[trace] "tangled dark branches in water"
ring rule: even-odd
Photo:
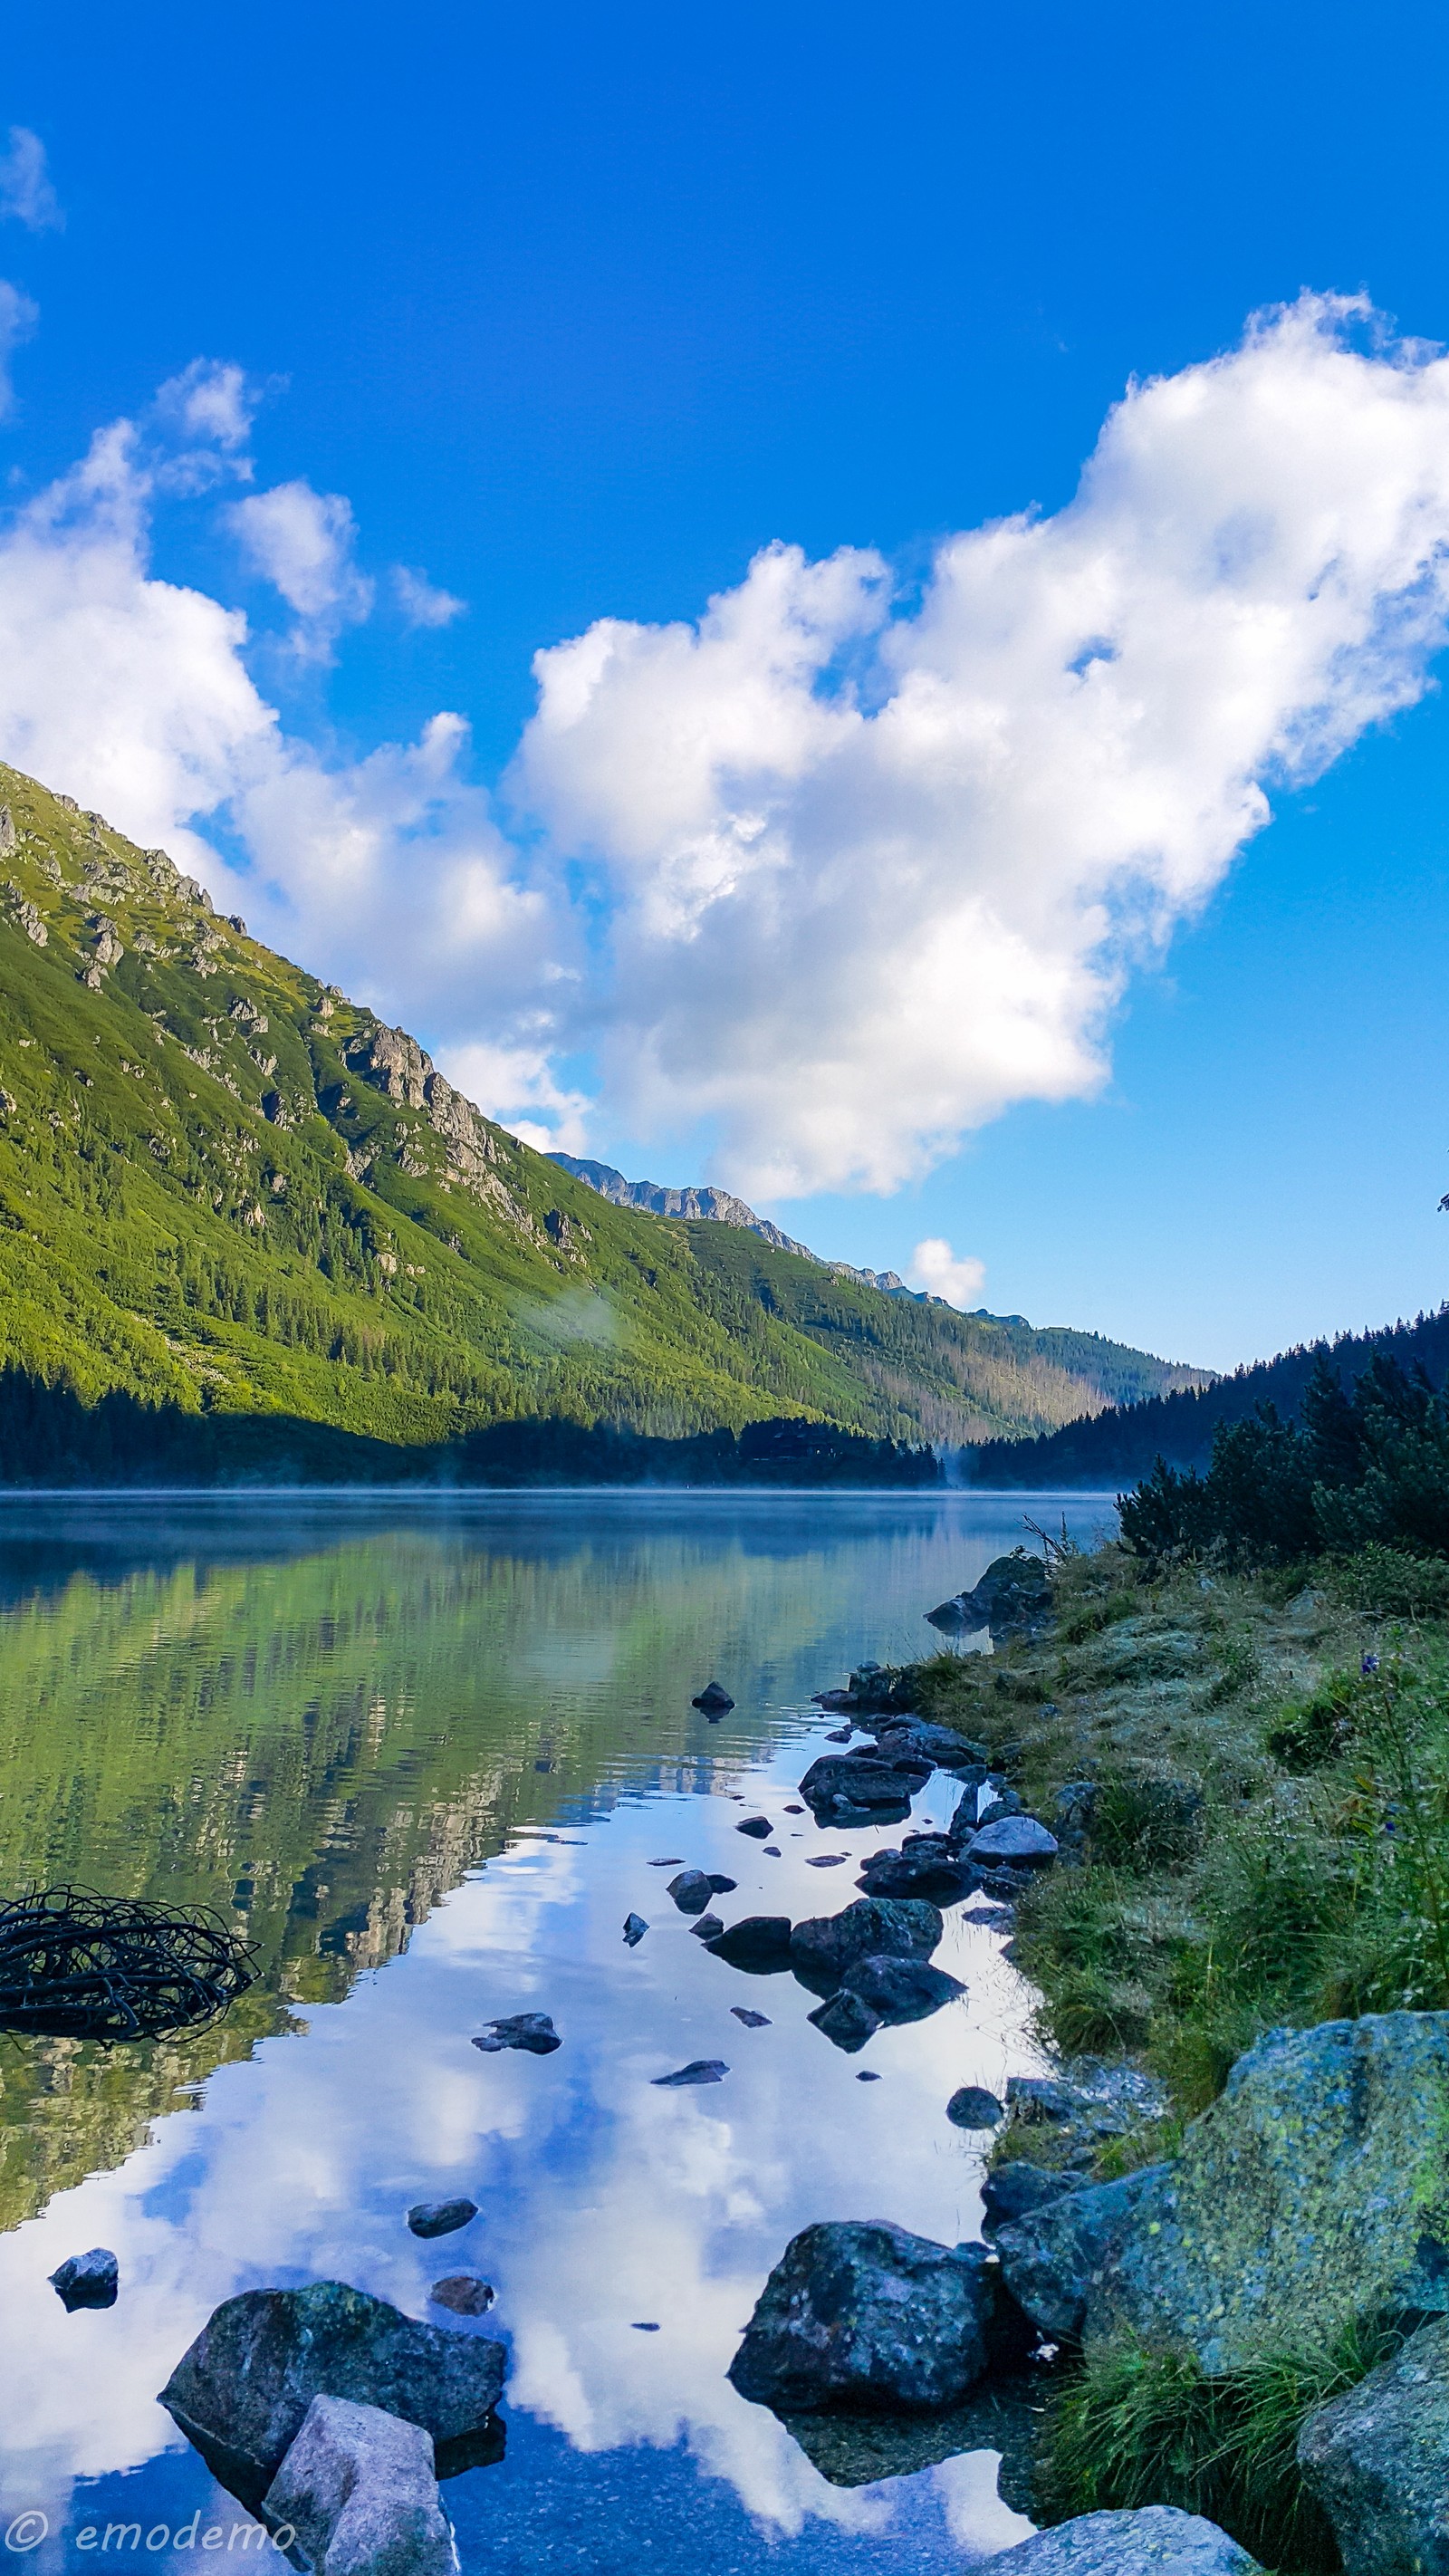
[[[140,1900],[110,1900],[92,1891],[66,1887],[38,1891],[0,1908],[0,2031],[116,2042],[198,2030],[217,2018],[255,1980],[251,1951],[219,1917],[200,1907],[171,1908]]]

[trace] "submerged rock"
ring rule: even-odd
[[[970,2130],[983,2130],[997,2126],[1005,2116],[1004,2107],[999,2098],[982,2087],[970,2085],[958,2088],[946,2105],[946,2115],[953,2125]]]
[[[848,2053],[857,2053],[881,2026],[881,2019],[859,1995],[842,1990],[831,1997],[807,2017],[834,2045]]]
[[[469,2224],[478,2215],[478,2206],[465,2196],[453,2199],[415,2204],[408,2212],[407,2223],[412,2233],[421,2238],[429,2239],[456,2232]]]
[[[964,1899],[978,1883],[978,1874],[952,1846],[947,1834],[920,1834],[906,1837],[900,1849],[872,1851],[863,1862],[858,1883],[869,1894],[890,1897],[920,1897],[943,1905]]]
[[[493,2020],[471,2043],[486,2054],[511,2049],[542,2055],[556,2051],[562,2043],[550,2016],[538,2013],[524,2013]]]
[[[1257,2576],[1256,2563],[1220,2528],[1201,2517],[1171,2507],[1151,2506],[1132,2510],[1098,2512],[1070,2520],[1012,2547],[990,2562],[1004,2576]]]
[[[803,1980],[819,1987],[840,1984],[852,1962],[869,1954],[929,1957],[944,1935],[944,1919],[934,1904],[918,1901],[862,1896],[831,1917],[807,1918],[795,1926],[790,1941],[791,1963]]]
[[[889,1765],[865,1755],[849,1753],[816,1757],[799,1785],[801,1796],[817,1816],[849,1809],[909,1811],[908,1785],[904,1775]]]
[[[693,1698],[691,1705],[707,1713],[721,1715],[734,1708],[735,1702],[717,1681],[711,1680],[702,1691]]]
[[[696,2060],[673,2072],[651,2080],[654,2087],[666,2089],[691,2087],[719,2082],[730,2070],[726,2062],[714,2060]]]
[[[82,2255],[68,2258],[48,2277],[68,2312],[87,2308],[98,2309],[113,2306],[118,2296],[119,2270],[117,2256],[110,2249],[95,2248]]]
[[[266,2289],[244,2293],[220,2305],[175,2369],[159,2398],[217,2476],[246,2503],[258,2501],[275,2476],[316,2395],[343,2396],[419,2425],[433,2438],[443,2474],[450,2445],[470,2452],[487,2427],[503,2385],[507,2358],[501,2343],[414,2322],[389,2304],[334,2280],[292,2290]]]
[[[897,2025],[926,2018],[967,1992],[963,1983],[923,1959],[893,1955],[869,1955],[851,1962],[843,1981],[846,1990],[860,1999],[882,2021]]]
[[[475,2275],[457,2274],[445,2277],[432,2285],[428,2296],[433,2302],[456,2314],[474,2317],[484,2314],[494,2302],[495,2292],[492,2285]]]
[[[368,2404],[321,2393],[314,2399],[267,2492],[263,2506],[271,2528],[289,2527],[317,2576],[451,2576],[455,2564],[451,2532],[440,2502],[431,2441],[422,2427]]]
[[[792,1932],[789,1916],[747,1916],[729,1928],[720,1927],[708,1945],[712,1954],[749,1973],[770,1974],[788,1970],[791,1964]]]
[[[623,1939],[629,1947],[637,1946],[649,1928],[647,1922],[635,1912],[631,1912],[626,1918],[623,1928]]]
[[[1309,2417],[1299,2437],[1297,2458],[1305,2483],[1331,2523],[1344,2566],[1355,2576],[1440,2576],[1449,2562],[1449,2319],[1437,2319],[1417,2331],[1390,2360]]]
[[[996,2298],[994,2267],[982,2247],[940,2245],[887,2223],[837,2223],[811,2225],[791,2241],[765,2286],[728,2375],[741,2395],[788,2415],[843,2405],[881,2408],[932,2409],[954,2406],[984,2371]]]
[[[667,1891],[680,1911],[689,1914],[702,1914],[708,1906],[715,1891],[708,1874],[696,1869],[686,1869],[668,1883]]]

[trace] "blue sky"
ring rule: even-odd
[[[1427,9],[1219,8],[1186,24],[1147,8],[811,8],[379,11],[5,11],[0,121],[41,139],[64,225],[33,202],[0,227],[0,273],[28,303],[12,315],[14,407],[0,426],[0,490],[22,514],[119,418],[140,426],[107,490],[108,542],[141,568],[107,613],[153,633],[162,581],[248,615],[246,642],[211,618],[157,662],[147,685],[176,701],[163,748],[127,767],[115,735],[135,714],[97,684],[82,626],[52,655],[34,544],[0,641],[47,680],[0,698],[0,750],[182,853],[208,841],[258,926],[413,1027],[496,1109],[650,1178],[756,1185],[782,1223],[826,1252],[904,1269],[927,1237],[985,1265],[973,1302],[1098,1328],[1217,1365],[1440,1301],[1449,1164],[1443,1013],[1449,717],[1434,693],[1390,711],[1361,690],[1306,784],[1267,782],[1275,820],[1174,898],[1167,943],[1135,959],[1016,1082],[972,1062],[903,1070],[912,987],[881,972],[889,1007],[840,1060],[873,970],[832,927],[836,981],[802,977],[810,920],[772,943],[758,913],[695,987],[679,947],[612,927],[678,890],[679,848],[628,803],[670,675],[656,659],[599,711],[607,739],[517,755],[538,698],[531,657],[613,621],[695,621],[776,540],[823,565],[841,548],[877,550],[899,619],[914,615],[941,541],[1012,512],[1061,513],[1128,380],[1174,377],[1239,344],[1249,315],[1313,291],[1369,297],[1406,335],[1449,342],[1443,18]],[[860,603],[830,606],[812,704],[878,706],[884,684]],[[811,1091],[839,1090],[846,1122],[915,1081],[860,1165],[818,1126]],[[937,842],[921,1015],[950,1017],[956,989]],[[244,371],[230,420],[178,429],[198,359]],[[786,856],[791,890],[831,869],[830,794],[821,787]],[[262,718],[236,704],[238,666],[295,749],[264,779]],[[44,521],[53,549],[95,503],[70,485]],[[298,487],[351,509],[319,522],[264,497]],[[672,978],[698,1031],[697,1062],[664,1027]],[[924,866],[896,816],[887,841],[905,889]],[[963,1019],[989,1002],[992,954],[961,981]],[[383,754],[427,739],[442,788]],[[737,658],[695,680],[716,701],[743,687]],[[337,803],[371,873],[348,877]],[[528,1025],[509,1011],[546,951]],[[1415,643],[1411,699],[1443,636]],[[206,770],[188,810],[172,772]],[[1026,550],[1012,581],[1051,580]],[[751,1017],[777,954],[781,988]],[[185,689],[205,665],[204,722]],[[426,736],[441,710],[470,730]]]

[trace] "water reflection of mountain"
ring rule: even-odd
[[[30,1537],[28,1566],[8,1547],[9,1602],[0,1629],[0,1892],[69,1879],[123,1894],[202,1899],[244,1922],[257,1949],[260,1985],[220,2028],[184,2044],[103,2053],[70,2043],[9,2043],[0,2054],[0,2225],[12,2225],[83,2174],[123,2160],[155,2117],[196,2097],[185,2090],[311,2003],[341,1999],[358,1973],[394,1957],[440,1896],[521,1830],[581,1819],[655,1783],[708,1792],[716,1753],[771,1733],[770,1706],[798,1682],[802,1653],[860,1650],[880,1596],[880,1526],[870,1507],[871,1599],[833,1511],[830,1544],[821,1545],[816,1505],[775,1505],[727,1521],[657,1518],[642,1544],[638,1514],[533,1515],[524,1527],[385,1522],[326,1546],[315,1510],[281,1529],[248,1506],[208,1516],[183,1554],[179,1519],[124,1513],[88,1526],[83,1570],[64,1570],[65,1529]],[[742,1708],[722,1740],[688,1709],[689,1695],[716,1665],[730,1673]],[[901,1544],[916,1563],[922,1524],[902,1521]]]

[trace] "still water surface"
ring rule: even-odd
[[[806,2023],[816,2000],[787,1977],[748,1980],[705,1952],[665,1894],[666,1859],[736,1877],[722,1914],[835,1912],[855,1894],[855,1869],[810,1864],[900,1837],[900,1826],[823,1833],[788,1806],[831,1721],[808,1704],[865,1656],[901,1661],[938,1643],[921,1614],[1064,1501],[1030,1496],[561,1495],[430,1503],[265,1497],[4,1505],[0,1527],[0,1894],[69,1879],[117,1893],[206,1900],[246,1920],[261,1982],[219,2029],[184,2044],[102,2052],[68,2043],[0,2042],[0,2520],[44,2573],[92,2565],[107,2524],[141,2526],[106,2554],[183,2568],[170,2534],[243,2522],[154,2399],[211,2309],[241,2289],[336,2276],[436,2321],[508,2341],[507,2456],[444,2487],[464,2570],[808,2576],[958,2569],[1030,2528],[998,2498],[995,2454],[980,2448],[864,2486],[833,2483],[771,2414],[736,2397],[724,2374],[766,2275],[795,2230],[815,2219],[886,2218],[946,2243],[977,2233],[982,2146],[945,2121],[950,2092],[1034,2066],[1027,1991],[990,1933],[954,1909],[937,1960],[966,1981],[966,1999],[847,2058]],[[46,2275],[94,2244],[118,2253],[123,2287],[114,2310],[65,2315]],[[475,2052],[470,2036],[495,2014],[548,2011],[564,2041],[548,2059]],[[497,2307],[476,2329],[428,2307],[431,2282],[464,2268],[496,2285]],[[468,2230],[429,2246],[405,2228],[410,2203],[457,2194],[480,2204]],[[668,2093],[649,2080],[699,2056],[729,2062],[719,2087]],[[916,1798],[916,1824],[944,1822],[957,1791],[938,1777]],[[713,1727],[688,1702],[715,1675],[738,1705]],[[778,1858],[735,1830],[754,1811],[772,1818]],[[1064,1509],[1084,1537],[1111,1507],[1078,1495]],[[620,1937],[631,1910],[651,1926],[633,1950]],[[770,2015],[755,2031],[730,2016],[739,2001]]]

